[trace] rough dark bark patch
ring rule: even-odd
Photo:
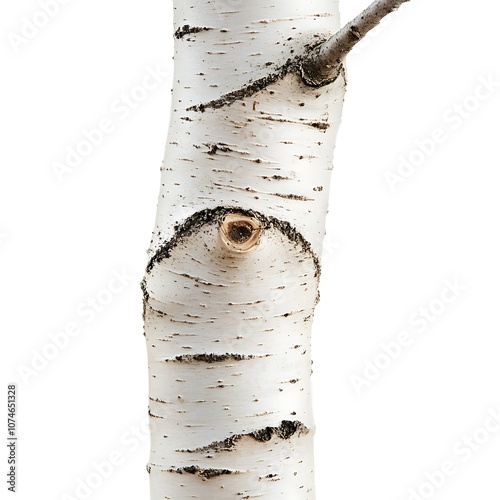
[[[176,356],[174,359],[166,359],[165,362],[190,363],[196,362],[209,363],[220,363],[228,361],[238,361],[249,360],[257,358],[261,358],[270,356],[272,355],[259,356],[228,353],[224,354],[207,353],[205,354],[183,355]]]
[[[143,309],[142,314],[143,324],[145,325],[147,309],[149,300],[149,293],[147,290],[146,285],[144,280],[142,280],[140,284],[143,295]],[[143,331],[144,336],[146,336],[146,332],[144,328],[144,333]]]
[[[328,129],[330,125],[328,123],[324,122],[310,122],[309,125],[320,130],[324,130]]]
[[[262,178],[268,180],[291,180],[291,178],[289,177],[278,175],[267,176],[263,175]]]
[[[285,440],[288,439],[298,432],[304,434],[308,432],[308,429],[301,422],[297,421],[286,421],[284,420],[279,427],[267,427],[264,429],[251,433],[250,436],[254,438],[256,441],[266,442],[270,440],[275,436]]]
[[[315,201],[311,198],[308,198],[304,196],[301,195],[291,194],[273,193],[274,196],[276,196],[287,199],[291,199],[299,201]]]
[[[146,268],[146,274],[150,273],[156,263],[171,256],[172,249],[185,239],[207,224],[216,223],[221,223],[225,215],[229,213],[240,213],[243,215],[257,219],[260,223],[263,231],[272,228],[276,228],[292,242],[301,246],[302,250],[306,253],[310,255],[313,260],[315,269],[315,277],[319,278],[321,270],[319,257],[314,253],[309,242],[289,222],[280,220],[276,218],[267,216],[259,212],[246,210],[236,207],[217,207],[212,209],[205,209],[194,214],[189,217],[181,224],[174,227],[174,236],[168,241],[163,244],[151,258]],[[144,279],[142,286],[143,292],[147,293]]]
[[[192,27],[186,24],[175,31],[174,36],[175,38],[180,39],[186,35],[189,34],[197,33],[203,31],[208,31],[213,29],[214,28],[204,27]]]
[[[267,442],[276,437],[285,440],[289,439],[295,434],[300,435],[309,433],[309,429],[304,424],[299,421],[285,421],[284,419],[279,427],[268,427],[246,434],[239,434],[229,437],[222,441],[216,441],[204,447],[202,447],[192,450],[177,450],[180,452],[190,453],[211,452],[233,451],[240,440],[245,437],[249,437],[260,442]]]
[[[188,466],[183,468],[173,469],[169,469],[168,472],[182,474],[186,473],[199,476],[205,479],[211,479],[223,475],[236,474],[240,474],[240,471],[234,471],[226,469],[216,469],[210,468],[204,469],[197,466]]]
[[[206,143],[205,146],[209,148],[207,152],[207,154],[211,155],[215,155],[218,151],[227,152],[231,152],[232,150],[227,144],[223,143]]]

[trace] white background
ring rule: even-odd
[[[488,414],[500,411],[500,325],[499,148],[500,118],[499,7],[492,1],[412,0],[348,59],[349,87],[336,152],[324,270],[314,332],[317,482],[318,500],[498,499],[500,495],[500,425],[493,426]],[[71,0],[28,42],[15,51],[8,34],[19,34],[25,17],[31,19],[41,9],[35,0],[3,1],[0,14],[1,93],[0,270],[2,362],[2,400],[6,401],[6,382],[18,383],[19,476],[17,498],[24,500],[83,498],[76,486],[92,477],[96,485],[95,464],[115,458],[114,471],[87,495],[89,499],[148,498],[148,436],[140,428],[147,414],[147,366],[139,286],[155,214],[160,167],[167,132],[172,66],[171,1]],[[111,119],[114,129],[79,166],[59,180],[51,166],[103,119]],[[141,82],[147,70],[161,66],[165,80],[128,114],[115,102]],[[113,273],[125,273],[125,284],[95,316],[87,312],[92,297],[104,297]],[[386,172],[397,174],[402,158],[417,160],[420,164],[391,191]],[[50,351],[51,338],[73,322],[80,330],[59,352]],[[403,331],[412,342],[388,359],[380,345],[393,342]],[[424,484],[447,461],[454,470],[438,489]],[[367,5],[367,0],[343,0],[341,7],[344,22]],[[447,279],[465,289],[448,304],[439,301]],[[481,102],[474,97],[482,80],[497,82],[488,93],[480,87]],[[428,141],[438,127],[446,138],[433,148]],[[435,310],[432,321],[419,318],[419,307]],[[431,153],[423,158],[415,141],[423,141]],[[36,358],[44,349],[54,357],[46,363]],[[34,363],[37,369],[28,376],[19,372]],[[1,470],[6,470],[6,448],[2,445]],[[464,103],[469,116],[457,119]],[[7,486],[2,473],[2,499]],[[366,368],[371,362],[386,368]]]

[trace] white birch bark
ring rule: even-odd
[[[318,297],[321,252],[335,139],[340,121],[345,84],[342,72],[333,82],[316,88],[305,83],[301,75],[301,63],[314,47],[330,38],[340,28],[337,0],[213,1],[174,0],[175,68],[172,109],[168,140],[163,164],[157,219],[150,250],[150,260],[143,283],[145,331],[149,355],[151,445],[150,474],[152,499],[260,499],[314,500],[313,449],[314,422],[311,410],[311,323]],[[248,252],[239,252],[223,243],[220,228],[227,214],[252,218],[260,228],[258,241]]]

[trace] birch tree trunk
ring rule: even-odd
[[[157,218],[150,249],[150,259],[143,283],[145,332],[148,347],[150,391],[151,456],[149,466],[152,499],[260,499],[314,500],[313,457],[314,423],[311,410],[311,324],[318,297],[318,282],[334,146],[341,115],[345,84],[339,57],[334,77],[312,82],[303,78],[308,57],[340,28],[337,0],[252,0],[214,0],[206,2],[174,0],[175,70],[169,134],[163,165]]]

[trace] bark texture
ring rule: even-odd
[[[145,331],[149,358],[151,445],[151,500],[283,498],[290,500],[314,500],[313,433],[310,381],[311,370],[310,341],[311,324],[318,297],[318,283],[334,145],[341,114],[345,84],[343,75],[319,89],[306,85],[300,73],[301,64],[314,47],[330,38],[339,27],[337,2],[333,0],[281,0],[272,3],[262,0],[249,2],[214,0],[202,3],[183,0],[174,0],[175,70],[170,128],[163,166],[157,218],[150,249],[150,258],[143,284]],[[234,216],[253,221],[260,234],[250,249],[236,251],[221,238],[221,227]],[[247,238],[242,230],[236,238]]]

